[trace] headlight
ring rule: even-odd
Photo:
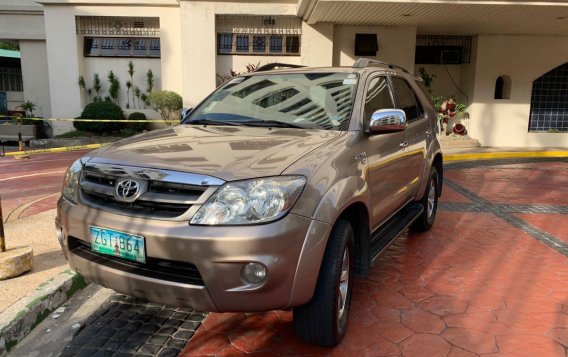
[[[302,191],[306,181],[303,176],[279,176],[226,183],[201,207],[192,219],[190,224],[203,225],[239,225],[263,223],[280,219],[289,211],[297,200]]]
[[[68,200],[74,203],[77,203],[78,189],[79,177],[82,167],[82,163],[80,159],[74,162],[67,170],[64,177],[63,184],[62,195]]]

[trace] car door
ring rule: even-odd
[[[405,154],[407,157],[407,167],[405,171],[407,175],[405,179],[405,190],[408,194],[409,198],[414,197],[419,190],[424,169],[427,150],[427,143],[428,137],[432,134],[426,116],[418,98],[412,87],[404,78],[392,75],[391,79],[396,106],[396,108],[405,111],[408,126],[405,132]]]
[[[372,198],[372,221],[373,229],[386,220],[405,204],[408,198],[404,188],[408,176],[406,171],[408,164],[407,159],[404,155],[404,149],[401,145],[407,141],[405,131],[400,132],[372,135],[368,136],[365,150],[367,154],[368,164],[368,174],[367,179]],[[365,130],[369,127],[371,116],[376,110],[395,108],[389,82],[385,75],[377,75],[369,78],[367,82],[363,115]]]

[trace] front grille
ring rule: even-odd
[[[114,210],[133,215],[138,215],[149,216],[157,218],[173,218],[181,215],[188,211],[191,205],[180,204],[162,203],[138,200],[132,203],[128,203],[116,201],[113,197],[93,192],[89,192],[82,190],[83,195],[82,197],[87,199],[88,201],[112,210]]]
[[[204,286],[203,280],[196,266],[190,263],[146,257],[146,263],[140,263],[123,259],[118,257],[93,252],[89,244],[81,240],[74,237],[69,237],[68,242],[69,250],[74,254],[82,258],[107,267],[129,273],[156,279],[193,285]]]
[[[80,185],[81,201],[86,205],[99,209],[125,215],[178,221],[189,220],[194,213],[223,181],[212,177],[202,175],[136,167],[128,167],[106,164],[86,164],[82,171]],[[145,191],[133,202],[124,202],[115,198],[115,186],[118,180],[132,178],[144,183]]]

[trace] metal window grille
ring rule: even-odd
[[[540,77],[533,82],[531,101],[531,107],[529,123],[529,132],[547,132],[551,131],[568,132],[568,62],[559,66]]]
[[[300,18],[291,16],[258,16],[236,15],[218,15],[216,18],[217,33],[250,34],[262,34],[269,35],[273,34],[286,35],[301,35],[302,31],[302,21]]]
[[[76,19],[76,33],[84,35],[120,36],[134,36],[157,37],[160,35],[160,26],[158,17],[130,17],[108,16],[78,16]]]
[[[84,37],[84,57],[143,57],[160,58],[160,38],[123,37],[119,38],[111,37],[102,37],[98,38],[88,37]]]
[[[216,17],[217,39],[217,46],[218,54],[231,55],[299,55],[301,45],[302,22],[300,18],[289,16],[259,16],[237,15],[219,15]]]
[[[23,83],[21,69],[5,68],[0,68],[0,91],[8,91],[23,92]]]
[[[416,38],[416,46],[433,47],[445,47],[449,48],[454,47],[461,47],[461,63],[471,63],[472,36],[454,36],[432,35],[418,35]]]

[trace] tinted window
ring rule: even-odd
[[[376,111],[382,109],[390,109],[394,108],[394,104],[393,104],[389,89],[388,82],[385,77],[377,77],[372,79],[367,90],[367,91],[364,109],[365,121],[369,122],[372,114]]]
[[[341,72],[327,72],[323,73],[284,73],[236,77],[218,89],[197,108],[193,111],[188,119],[184,123],[206,119],[229,121],[236,123],[245,123],[249,125],[261,124],[266,120],[274,120],[310,128],[333,130],[346,130],[349,125],[353,103],[354,91],[357,86],[358,77],[354,74]]]
[[[400,78],[393,77],[392,79],[395,98],[397,102],[397,108],[403,110],[406,115],[407,121],[411,121],[418,118],[422,116],[422,112],[421,108],[417,102],[415,94],[409,86],[407,82]]]

